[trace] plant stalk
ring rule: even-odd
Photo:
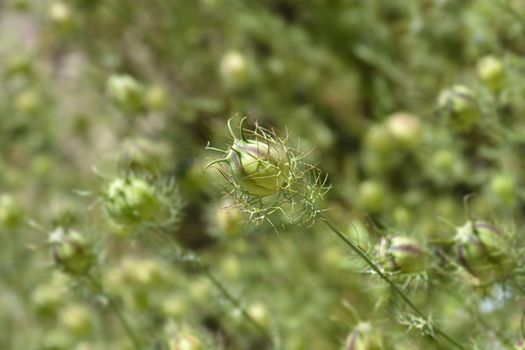
[[[273,343],[272,337],[265,328],[258,323],[246,310],[242,305],[238,298],[237,298],[231,293],[228,290],[220,281],[219,279],[214,276],[212,272],[208,269],[205,269],[205,275],[210,281],[225,298],[233,305],[240,310],[242,316],[262,335],[267,338]]]
[[[88,276],[89,280],[99,293],[103,295],[107,299],[109,307],[121,324],[125,331],[128,337],[132,343],[135,350],[142,350],[141,342],[134,331],[129,323],[126,319],[119,307],[111,296],[104,292],[102,285],[92,276]]]
[[[368,254],[361,249],[354,243],[350,240],[327,219],[323,215],[321,218],[322,222],[329,227],[331,231],[339,237],[343,241],[369,265],[371,269],[393,289],[396,294],[400,296],[407,305],[420,317],[428,321],[428,318],[408,297],[389,277],[385,275],[375,262],[368,256]],[[458,349],[462,350],[466,349],[462,345],[455,340],[446,333],[437,327],[433,325],[433,330],[443,338]]]

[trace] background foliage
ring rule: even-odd
[[[278,229],[267,223],[255,225],[223,198],[220,174],[204,169],[215,153],[204,149],[208,142],[223,149],[232,142],[225,121],[238,114],[288,137],[328,178],[333,187],[326,197],[327,216],[384,267],[414,301],[467,349],[517,349],[523,337],[523,177],[525,141],[524,59],[525,4],[520,0],[420,1],[359,0],[197,0],[150,0],[141,2],[120,0],[0,0],[0,344],[2,349],[132,349],[133,345],[118,318],[124,315],[143,349],[450,349],[450,345],[430,336],[424,320],[416,319],[378,278],[321,224],[305,227],[271,219]],[[107,211],[108,185],[118,176],[146,178],[169,211],[160,227],[144,222],[158,219],[156,209],[139,221],[133,213],[124,226],[115,224]],[[472,219],[488,221],[504,234],[504,243],[496,243],[506,261],[482,258],[466,265],[456,233]],[[56,251],[49,253],[49,240],[59,229],[78,231],[94,256],[74,250],[74,262],[95,264],[96,285],[65,271]],[[388,249],[389,237],[408,236],[425,252],[425,270],[403,272]],[[231,302],[212,281],[219,281],[243,307]],[[242,308],[260,327],[254,327],[242,313]],[[210,266],[215,280],[198,265]],[[490,279],[478,271],[490,266]],[[408,119],[391,117],[402,112]]]

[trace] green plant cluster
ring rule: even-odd
[[[525,175],[525,2],[518,0],[269,0],[253,1],[231,0],[0,0],[0,349],[49,350],[309,350],[524,349],[525,337]]]

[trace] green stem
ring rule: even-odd
[[[375,273],[388,284],[418,316],[428,321],[428,318],[407,296],[389,277],[385,275],[375,262],[366,253],[350,240],[327,219],[321,215],[321,219],[331,230],[334,233],[342,240],[357,254],[368,264]],[[457,349],[464,350],[464,347],[439,328],[433,325],[433,329],[435,332],[457,348]]]
[[[205,276],[225,299],[226,299],[240,311],[242,317],[256,329],[260,333],[272,343],[273,343],[273,338],[264,327],[259,324],[256,320],[252,318],[243,306],[239,299],[234,296],[212,272],[209,266],[200,261],[192,261],[198,269],[204,271]],[[162,228],[160,229],[161,238],[168,247],[171,256],[175,256],[176,257],[180,255],[180,251],[174,241],[167,236],[167,231]],[[187,261],[179,260],[179,262],[188,263]]]
[[[105,293],[101,284],[92,276],[88,276],[89,280],[99,293],[103,295],[107,299],[109,307],[121,324],[125,331],[128,337],[133,344],[135,350],[141,350],[142,348],[141,343],[139,339],[129,323],[124,316],[122,312],[112,297]]]
[[[240,310],[242,316],[262,335],[267,338],[273,343],[272,337],[271,336],[264,327],[259,324],[246,310],[242,305],[239,299],[229,292],[227,288],[221,283],[219,279],[215,277],[209,269],[205,269],[205,275],[210,281],[225,298],[237,308]]]
[[[131,327],[129,323],[124,316],[122,312],[118,306],[114,301],[113,299],[107,296],[109,305],[115,315],[119,320],[119,321],[125,330],[126,333],[132,342],[135,349],[138,350],[142,349],[140,342],[140,341]]]

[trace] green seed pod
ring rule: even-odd
[[[229,279],[234,280],[238,279],[242,269],[242,265],[237,255],[233,254],[229,254],[224,256],[224,257],[220,262],[218,269],[224,277]]]
[[[434,169],[442,173],[449,173],[453,172],[453,170],[457,162],[457,158],[455,154],[451,151],[446,149],[442,149],[435,152],[431,158],[431,162]]]
[[[458,228],[456,238],[456,252],[458,260],[465,269],[482,282],[489,282],[500,275],[505,269],[509,267],[508,252],[509,247],[505,236],[499,229],[485,222],[477,220],[478,221],[470,221]]]
[[[214,161],[208,164],[208,167],[217,163],[227,163],[233,182],[249,194],[262,197],[269,196],[277,193],[285,184],[289,175],[290,167],[289,160],[283,147],[277,142],[268,136],[264,135],[255,135],[259,138],[249,139],[244,136],[242,125],[241,121],[241,138],[237,139],[230,126],[230,121],[228,125],[234,140],[225,158]]]
[[[168,102],[168,97],[165,89],[160,86],[152,86],[147,89],[145,96],[145,101],[150,110],[157,111],[161,111],[165,109]]]
[[[247,306],[247,312],[253,320],[255,320],[260,326],[265,327],[265,328],[269,326],[270,322],[270,318],[268,309],[265,304],[264,304],[260,302],[256,302],[251,304]]]
[[[69,291],[68,280],[66,275],[55,270],[51,279],[44,284],[39,285],[35,288],[33,290],[31,294],[31,303],[39,313],[51,315],[55,313],[66,299]]]
[[[368,129],[364,142],[367,149],[375,154],[382,155],[388,155],[392,153],[395,149],[395,141],[392,134],[389,130],[389,128],[384,125],[380,124],[374,125]]]
[[[225,53],[221,60],[220,67],[220,73],[226,84],[230,86],[240,86],[244,84],[248,79],[249,73],[248,63],[244,55],[239,52],[235,51],[232,51]]]
[[[381,337],[374,331],[369,323],[361,322],[355,328],[348,336],[345,343],[344,350],[382,350],[385,348]]]
[[[372,180],[368,180],[361,183],[358,190],[358,201],[364,209],[375,213],[379,212],[385,208],[386,204],[386,200],[387,194],[386,189],[382,183],[378,181]]]
[[[439,107],[446,113],[452,125],[459,131],[470,131],[473,127],[477,125],[480,119],[481,115],[479,108],[476,102],[476,98],[473,91],[467,87],[462,85],[457,85],[442,92],[439,97],[438,102]]]
[[[80,336],[84,335],[88,333],[91,327],[91,318],[88,309],[84,305],[78,304],[68,304],[61,310],[59,315],[61,324],[68,332],[68,333]]]
[[[419,145],[422,137],[422,126],[419,118],[411,114],[404,112],[392,114],[387,120],[386,123],[387,130],[389,131],[393,138],[400,147],[407,149],[414,149]]]
[[[486,56],[479,61],[477,65],[477,73],[482,82],[490,89],[493,91],[498,91],[500,90],[505,78],[505,73],[503,64],[500,59],[493,56]]]
[[[169,318],[183,319],[185,315],[189,312],[188,308],[188,304],[185,302],[184,298],[177,294],[172,294],[165,297],[160,306],[161,311],[163,315]]]
[[[390,268],[408,273],[420,272],[426,268],[426,255],[423,249],[412,239],[400,236],[396,236],[391,238],[387,244],[386,253],[390,263]]]
[[[515,178],[511,175],[507,174],[498,174],[491,179],[490,186],[490,190],[493,195],[501,202],[507,204],[512,204],[516,202],[517,198],[517,187]]]
[[[116,105],[126,111],[135,113],[144,111],[145,99],[145,94],[143,86],[130,76],[128,75],[113,75],[108,79],[107,86],[107,91],[109,96]]]
[[[153,259],[128,259],[123,261],[121,268],[125,275],[127,282],[137,288],[149,289],[157,286],[163,284],[166,279],[166,277],[169,273],[164,265]]]
[[[397,206],[392,212],[392,217],[396,226],[408,226],[413,220],[413,216],[410,210],[405,207],[401,206]]]
[[[95,255],[88,243],[82,235],[75,231],[66,230],[60,227],[50,233],[49,242],[52,246],[52,255],[56,265],[66,272],[75,275],[87,275],[95,263]]]
[[[5,194],[0,196],[0,225],[8,229],[14,229],[19,225],[22,220],[22,210],[17,203],[13,197],[7,194]]]
[[[123,178],[117,178],[110,183],[105,193],[105,208],[110,217],[117,223],[125,226],[130,225],[136,225],[145,222],[150,222],[159,220],[164,214],[163,206],[158,194],[156,193],[155,189],[151,184],[140,178],[134,177],[125,177]]]

